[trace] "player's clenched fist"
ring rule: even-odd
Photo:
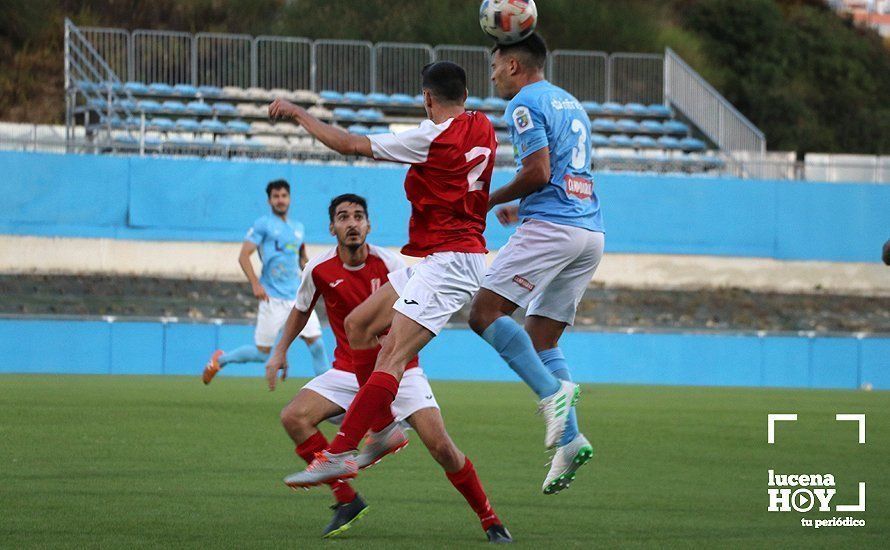
[[[504,226],[512,225],[519,222],[519,214],[518,216],[519,209],[517,205],[508,205],[497,209],[496,214],[498,221]]]
[[[284,381],[287,375],[288,366],[286,358],[283,354],[275,353],[269,359],[266,364],[266,379],[270,391],[274,391],[276,385],[278,372],[281,371],[281,380]]]
[[[269,118],[273,120],[294,118],[304,109],[282,98],[276,98],[269,106]]]

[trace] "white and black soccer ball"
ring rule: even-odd
[[[532,34],[535,30],[537,19],[537,10],[534,0],[483,0],[480,9],[479,17],[482,30],[500,44],[512,44],[520,41]]]

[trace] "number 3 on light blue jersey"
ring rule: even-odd
[[[587,163],[587,154],[586,149],[587,135],[587,131],[580,119],[572,119],[571,130],[574,134],[577,134],[577,146],[573,147],[572,150],[571,167],[578,170],[585,168]]]

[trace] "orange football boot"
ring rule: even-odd
[[[219,363],[219,358],[225,353],[221,350],[216,350],[207,363],[203,371],[202,378],[204,384],[206,385],[210,383],[215,376],[220,371],[221,367]]]

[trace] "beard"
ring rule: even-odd
[[[364,239],[360,239],[357,235],[355,238],[358,238],[358,241],[346,241],[341,243],[343,247],[348,249],[353,253],[357,251],[363,247],[365,243]],[[346,237],[349,239],[353,237]]]

